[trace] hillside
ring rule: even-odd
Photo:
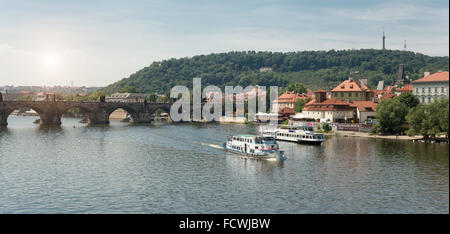
[[[282,53],[278,52],[233,52],[195,56],[190,58],[171,59],[153,63],[149,66],[144,68],[129,76],[104,88],[103,92],[110,93],[116,92],[124,87],[129,86],[135,87],[141,92],[152,92],[165,93],[176,85],[185,85],[192,89],[192,77],[202,77],[202,85],[215,85],[222,88],[227,85],[236,86],[259,85],[268,86],[275,85],[283,87],[291,83],[300,82],[313,89],[319,88],[330,89],[348,77],[351,71],[360,71],[354,78],[367,78],[372,88],[381,80],[385,80],[389,84],[395,76],[400,64],[404,64],[406,73],[411,78],[416,79],[423,76],[424,71],[449,70],[449,57],[433,57],[414,52],[385,50],[363,49],[362,50],[322,51],[310,51]],[[262,67],[271,68],[273,72],[259,72]]]

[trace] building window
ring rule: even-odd
[[[342,98],[344,96],[342,92],[341,95]]]
[[[438,87],[435,87],[435,93],[439,92],[438,91]]]
[[[428,91],[428,93],[431,93],[431,88],[429,86]]]
[[[422,103],[425,103],[425,97],[422,97]]]
[[[355,97],[358,97],[358,93],[355,93]]]
[[[420,93],[419,92],[419,88],[416,88],[416,94]]]
[[[422,93],[425,93],[425,88],[422,88]]]
[[[445,91],[444,87],[441,87],[441,92],[444,93]]]
[[[353,93],[349,93],[348,96],[351,97],[352,95],[351,94]]]
[[[431,97],[428,97],[428,103],[431,103]]]

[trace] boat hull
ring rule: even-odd
[[[287,159],[283,154],[278,151],[279,152],[272,152],[265,154],[262,155],[258,154],[254,154],[244,153],[244,152],[228,148],[227,148],[225,143],[224,142],[223,148],[225,151],[237,154],[247,158],[255,159],[260,160],[270,160],[283,161]]]
[[[320,145],[325,141],[312,141],[296,140],[290,140],[277,138],[278,141],[280,141],[293,142],[303,144],[316,145]]]

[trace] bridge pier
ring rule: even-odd
[[[0,99],[0,126],[7,126],[7,121],[8,115],[3,105],[3,101],[4,100]],[[1,96],[1,92],[0,94]]]
[[[88,122],[89,125],[106,125],[110,123],[109,119],[109,115],[107,111],[103,110],[100,111],[95,113],[94,113],[91,115],[89,115]]]
[[[132,114],[132,123],[151,123],[152,121],[152,113],[148,112],[144,112],[142,113]]]
[[[8,126],[7,119],[8,116],[0,110],[0,126],[7,126],[7,124]]]
[[[43,125],[61,125],[61,116],[57,113],[40,113],[40,124]]]

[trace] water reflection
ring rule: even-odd
[[[221,150],[220,146],[227,135],[256,133],[257,129],[253,125],[215,124],[168,124],[161,122],[143,125],[132,125],[113,120],[109,126],[91,126],[78,123],[77,119],[64,119],[61,127],[42,128],[31,123],[33,119],[21,118],[11,118],[8,128],[0,131],[0,213],[126,213],[130,212],[147,213],[448,213],[449,171],[448,144],[426,144],[403,141],[349,137],[330,137],[320,146],[299,144],[288,142],[278,142],[288,158],[284,163],[249,159]]]

